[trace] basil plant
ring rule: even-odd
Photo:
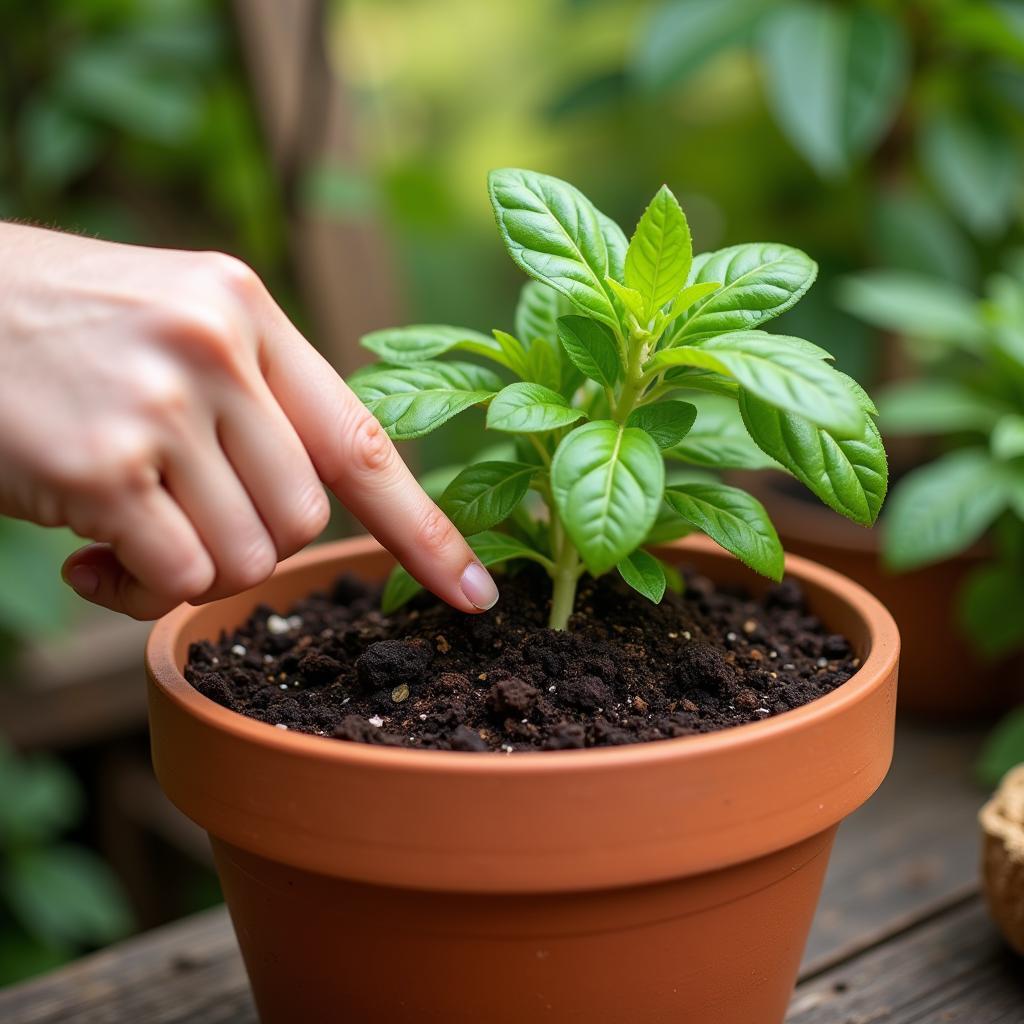
[[[788,470],[833,509],[866,526],[875,521],[887,486],[886,462],[870,399],[854,381],[831,366],[828,352],[802,338],[766,333],[761,327],[796,303],[815,280],[817,266],[804,252],[776,243],[745,244],[694,256],[687,221],[673,194],[663,186],[646,208],[631,239],[574,187],[556,178],[518,168],[492,171],[488,188],[500,235],[513,262],[533,280],[525,285],[516,311],[514,335],[496,329],[491,336],[455,326],[423,325],[376,331],[362,340],[383,362],[354,375],[351,386],[395,441],[421,437],[471,406],[485,406],[487,429],[509,437],[514,458],[476,462],[458,473],[440,497],[441,506],[487,566],[522,558],[540,564],[552,581],[550,627],[567,628],[580,576],[617,571],[629,585],[655,603],[679,577],[647,548],[698,529],[764,576],[782,578],[784,550],[763,506],[750,495],[703,472],[666,477],[666,459],[706,469],[778,466]],[[384,611],[399,607],[419,586],[399,568],[384,589]]]
[[[1024,256],[1020,256],[1016,267],[989,278],[985,298],[978,298],[948,282],[898,270],[875,270],[847,279],[839,296],[844,307],[875,325],[902,335],[919,372],[914,379],[889,386],[880,398],[881,424],[888,437],[919,435],[938,440],[938,455],[905,475],[895,489],[882,525],[883,555],[890,568],[902,572],[955,557],[989,534],[991,557],[974,570],[961,593],[959,614],[968,634],[981,653],[996,657],[1024,647],[1024,324]]]

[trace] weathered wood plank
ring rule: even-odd
[[[786,1020],[787,1024],[998,1024],[1024,1024],[1024,964],[1003,945],[977,897],[968,899],[959,906],[799,985]]]

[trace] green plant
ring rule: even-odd
[[[0,738],[0,984],[6,984],[57,965],[79,954],[83,949],[105,944],[126,934],[131,925],[131,915],[121,888],[107,866],[90,849],[60,837],[79,822],[83,807],[82,794],[73,776],[58,759],[42,754],[18,756]]]
[[[872,271],[845,280],[839,299],[850,310],[877,326],[899,333],[918,367],[919,377],[889,386],[879,397],[880,423],[887,436],[919,435],[931,438],[941,446],[939,455],[908,473],[895,488],[883,520],[883,555],[890,568],[903,572],[956,556],[988,536],[990,557],[970,574],[959,596],[958,618],[980,654],[994,659],[1024,648],[1024,427],[1024,259],[1018,258],[1015,267],[991,277],[982,300],[943,281],[896,271]],[[979,777],[994,786],[1004,772],[1024,759],[1024,711],[1018,711],[1003,721],[989,739],[978,765]]]
[[[517,459],[478,462],[459,473],[441,495],[441,505],[487,565],[524,557],[541,565],[552,579],[551,627],[566,628],[582,572],[599,575],[616,568],[629,585],[657,603],[672,573],[644,546],[699,529],[759,572],[778,580],[783,572],[783,549],[762,505],[742,490],[708,479],[666,483],[665,456],[704,466],[726,467],[736,455],[711,443],[692,451],[685,444],[701,415],[700,403],[679,396],[706,393],[728,402],[759,450],[754,462],[777,461],[835,509],[866,526],[874,521],[884,496],[888,471],[870,400],[854,382],[830,366],[828,353],[804,339],[765,333],[760,326],[797,302],[813,282],[817,267],[805,254],[780,244],[759,243],[693,256],[687,218],[666,186],[655,195],[628,243],[621,229],[568,183],[534,172],[507,168],[490,174],[489,191],[500,234],[513,261],[530,276],[517,309],[515,336],[496,329],[491,337],[464,328],[428,325],[377,331],[362,341],[386,363],[355,375],[351,385],[395,441],[421,437],[472,405],[487,405],[487,428],[514,436]],[[396,570],[384,592],[385,609],[394,609],[419,587],[403,570]],[[519,379],[508,385],[492,370],[471,362],[441,362],[437,357],[454,350],[490,360]],[[540,516],[532,516],[522,501],[531,490],[544,502]],[[748,462],[750,444],[737,461]]]

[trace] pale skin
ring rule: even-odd
[[[67,558],[63,577],[83,598],[139,619],[154,619],[182,602],[201,603],[240,592],[264,581],[279,562],[316,538],[328,523],[328,488],[425,587],[459,610],[476,613],[495,604],[498,589],[459,533],[416,482],[376,420],[281,311],[252,269],[225,254],[154,249],[108,243],[15,224],[0,224],[0,513],[48,526],[66,526],[92,542]]]

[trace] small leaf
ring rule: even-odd
[[[781,579],[784,571],[784,554],[780,541],[764,507],[753,497],[740,489],[717,483],[694,483],[670,487],[665,492],[665,500],[679,515],[757,572],[777,581]]]
[[[614,337],[603,325],[582,316],[566,316],[558,319],[558,336],[564,350],[569,359],[584,376],[606,387],[613,387],[621,375],[621,364],[618,350]]]
[[[642,549],[638,549],[617,564],[618,572],[628,585],[653,603],[658,604],[663,598],[667,582],[663,566],[659,560]]]
[[[588,423],[570,432],[556,450],[551,469],[551,486],[558,513],[589,571],[597,576],[610,569],[641,543],[655,521],[664,486],[664,467],[659,450],[651,437],[643,431],[606,420]]]
[[[561,349],[545,339],[537,339],[532,344],[527,354],[525,380],[536,383],[555,391],[560,391],[563,377],[562,354]]]
[[[559,316],[567,314],[572,308],[564,296],[541,282],[531,280],[526,283],[521,290],[515,313],[515,334],[528,345],[540,337],[552,343],[557,339],[557,327],[556,322]]]
[[[402,367],[391,367],[360,375],[349,384],[356,395],[376,417],[393,440],[404,440],[423,436],[471,406],[488,401],[502,386],[502,382],[493,372],[472,364],[453,362],[435,362]]]
[[[846,170],[851,161],[873,147],[897,113],[908,77],[909,47],[899,20],[865,5],[835,5],[812,2],[782,4],[767,17],[761,35],[759,51],[765,73],[767,98],[785,135],[822,176],[834,176]]]
[[[495,328],[493,332],[493,341],[489,340],[491,347],[497,346],[497,352],[486,353],[481,349],[469,349],[480,355],[487,355],[523,379],[530,379],[531,368],[526,347],[515,337]]]
[[[564,295],[583,313],[614,328],[618,325],[618,318],[604,281],[611,269],[604,222],[588,199],[574,187],[557,178],[524,170],[508,168],[494,171],[489,176],[489,192],[500,234],[513,261],[526,273]]]
[[[686,317],[678,322],[670,342],[675,343],[685,338],[687,342],[706,336],[758,327],[789,309],[806,293],[817,276],[817,264],[800,250],[776,243],[748,243],[694,256],[690,276],[690,284],[721,282],[721,286],[706,297],[694,303]]]
[[[931,380],[921,379],[890,385],[879,397],[880,423],[887,435],[942,434],[969,431],[990,432],[1000,415],[1000,405],[990,397],[973,392],[963,385],[951,380]]]
[[[506,386],[492,401],[487,413],[487,428],[514,433],[531,433],[551,430],[566,426],[585,416],[582,410],[572,408],[562,395],[538,384],[522,382]]]
[[[459,531],[466,536],[487,530],[503,521],[521,501],[528,489],[537,467],[517,462],[485,461],[468,466],[450,483],[440,498],[439,505]]]
[[[887,514],[884,519],[883,552],[888,565],[897,570],[907,570],[942,560],[968,548],[980,538],[1008,503],[1007,479],[1000,465],[981,449],[962,449],[946,455],[908,474],[890,497]]]
[[[805,341],[757,331],[738,331],[706,340],[700,347],[682,346],[658,352],[645,368],[646,372],[656,372],[672,366],[690,366],[714,371],[732,377],[745,389],[773,406],[799,414],[843,437],[858,436],[863,428],[864,413],[839,373],[820,358],[813,358]]]
[[[778,468],[778,464],[761,450],[751,438],[742,421],[736,402],[732,398],[711,394],[695,396],[690,400],[698,410],[696,422],[681,442],[665,452],[666,457],[694,465],[716,469],[747,469]]]
[[[545,555],[510,535],[493,531],[483,531],[467,538],[467,542],[484,566],[490,567],[515,558],[523,558],[540,564],[549,572],[554,572],[554,565]],[[382,596],[381,609],[384,614],[391,614],[424,588],[401,566],[396,564],[389,577]]]
[[[645,306],[645,321],[649,319],[685,286],[692,259],[692,245],[689,227],[679,203],[667,186],[663,185],[644,212],[630,241],[625,260],[625,284],[642,295]]]
[[[888,480],[888,470],[884,448],[877,428],[869,416],[865,416],[861,436],[849,439],[836,439],[830,433],[797,414],[777,409],[741,390],[739,405],[748,433],[764,452],[779,462],[829,507],[861,525],[870,526],[875,522],[885,496]]]
[[[667,449],[679,444],[694,424],[698,411],[696,406],[689,402],[674,400],[669,400],[642,406],[634,410],[627,419],[627,426],[640,428],[650,434],[660,449]]]
[[[991,438],[991,451],[995,458],[1002,460],[1010,460],[1024,455],[1024,415],[1010,414],[1000,418],[993,431]]]
[[[620,283],[613,278],[606,276],[605,283],[624,306],[628,312],[632,314],[639,324],[645,324],[648,318],[643,297],[639,292]]]
[[[973,571],[958,595],[958,608],[959,616],[975,648],[988,658],[994,659],[1024,648],[1024,616],[1020,613],[1024,605],[1024,575],[1016,565],[992,564],[980,566]],[[1019,753],[1020,760],[1024,760],[1024,746]]]
[[[659,507],[655,522],[642,543],[646,546],[666,543],[688,535],[695,531],[693,525],[679,515],[676,511],[663,501]]]
[[[381,610],[383,614],[389,615],[405,604],[422,589],[422,585],[416,580],[400,565],[396,565],[392,570],[385,584],[381,600]]]
[[[361,339],[360,344],[374,353],[384,362],[396,365],[410,365],[431,360],[454,349],[463,347],[462,342],[473,342],[485,350],[494,350],[496,346],[492,338],[473,330],[445,325],[426,324],[384,329],[369,333]]]
[[[722,282],[716,281],[706,281],[685,286],[673,299],[664,320],[665,324],[671,323],[688,310],[697,302],[722,287]]]

